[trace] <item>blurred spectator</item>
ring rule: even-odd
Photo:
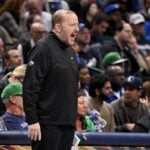
[[[79,91],[78,98],[78,108],[77,113],[76,126],[76,130],[79,131],[87,131],[94,132],[92,131],[97,132],[102,132],[105,125],[106,125],[105,120],[104,120],[100,117],[98,112],[94,111],[93,112],[89,110],[89,113],[88,110],[88,106],[87,102],[84,97],[84,93],[80,92]]]
[[[79,12],[79,21],[86,24],[90,27],[91,27],[93,18],[98,12],[98,5],[94,2],[90,2],[92,3],[87,3],[81,7],[80,11]]]
[[[103,42],[106,38],[104,35],[104,34],[107,30],[108,26],[109,28],[109,23],[108,16],[104,14],[96,14],[93,18],[92,22],[91,31],[91,42],[89,43],[93,44],[98,43],[102,44]]]
[[[20,16],[21,18],[20,13],[20,11],[23,4],[24,4],[25,0],[12,0],[14,1],[10,0],[5,0],[4,2],[0,7],[0,14],[7,11],[8,12],[11,14],[12,14],[13,17],[19,26],[20,21],[19,23],[20,20]]]
[[[20,52],[23,58],[23,63],[27,63],[28,58],[31,48],[33,48],[36,42],[40,39],[46,35],[46,33],[44,25],[40,22],[36,22],[32,24],[31,25],[30,30],[28,36],[29,37],[26,37],[20,41],[20,44],[18,45],[18,49]]]
[[[142,92],[143,84],[141,79],[137,77],[133,76],[129,76],[126,81],[124,85],[125,92],[124,97],[123,97],[112,103],[112,107],[114,111],[115,122],[117,126],[115,130],[115,131],[120,132],[130,132],[133,128],[136,122],[140,119],[145,115],[148,114],[148,109],[146,105],[140,101],[140,99]]]
[[[106,73],[108,76],[111,83],[112,91],[111,95],[106,99],[106,102],[110,103],[120,98],[124,95],[124,90],[123,85],[125,80],[125,76],[123,75],[125,75],[124,70],[121,66],[117,65],[111,65],[113,66],[108,66],[106,69]]]
[[[3,54],[3,70],[5,75],[7,72],[7,68],[8,70],[9,66],[16,65],[17,66],[21,65],[22,59],[21,55],[17,49],[11,49],[9,50]]]
[[[100,58],[101,58],[100,54],[99,49],[97,49],[93,47],[90,46],[91,36],[90,31],[87,25],[83,23],[80,23],[79,26],[79,30],[78,34],[76,38],[76,41],[79,47],[80,47],[80,51],[78,53],[78,58],[77,58],[80,65],[80,63],[82,64],[86,64],[86,66],[91,67],[95,67],[99,68],[100,66]]]
[[[0,22],[1,26],[3,26],[8,32],[13,39],[14,37],[16,41],[19,37],[21,32],[21,29],[20,29],[18,24],[16,22],[12,15],[8,12],[2,12],[4,13],[0,14]]]
[[[137,41],[135,37],[136,36],[131,36],[130,41],[129,39],[128,45],[131,50],[131,52],[135,58],[140,68],[138,73],[137,71],[137,75],[141,77],[143,79],[148,78],[150,75],[150,66],[149,66],[144,54],[140,51],[142,50],[139,50]]]
[[[45,11],[43,11],[44,3],[45,2],[34,0],[28,0],[27,3],[27,13],[26,11],[24,16],[25,20],[25,26],[26,24],[27,19],[30,15],[35,14],[37,14],[41,16],[43,24],[44,24],[45,28],[45,29],[48,33],[50,31],[52,26],[51,22],[52,16],[50,12],[49,13]]]
[[[25,74],[26,69],[26,65],[22,64],[24,65],[21,65],[17,67],[11,72],[10,72],[6,75],[0,80],[0,93],[1,95],[2,91],[7,84],[15,82],[23,82],[23,81]],[[5,107],[3,103],[2,102],[1,97],[0,100],[0,117],[5,111]]]
[[[106,13],[108,15],[109,19],[109,23],[110,25],[108,29],[107,30],[107,35],[111,37],[112,36],[114,36],[115,32],[115,30],[117,22],[121,21],[122,20],[121,11],[120,5],[117,3],[109,3],[105,6],[104,13]]]
[[[105,74],[99,74],[92,76],[89,87],[89,93],[91,97],[89,100],[89,108],[92,109],[93,109],[99,112],[101,117],[107,122],[106,126],[104,128],[104,132],[110,132],[114,131],[115,126],[114,119],[114,114],[112,109],[110,105],[104,101],[107,97],[109,97],[112,91],[111,86],[111,84],[107,75]]]
[[[105,41],[103,45],[100,50],[103,59],[105,55],[110,52],[117,52],[122,56],[120,57],[124,58],[129,60],[123,64],[123,65],[126,75],[131,75],[139,71],[139,67],[137,62],[133,55],[132,54],[130,49],[127,45],[132,35],[132,29],[130,25],[130,24],[121,21],[116,24],[116,29],[115,34],[112,39]]]
[[[90,73],[88,67],[87,67],[83,64],[79,64],[78,67],[78,73],[80,85],[80,90],[82,90],[85,94],[86,97],[89,98],[89,87],[90,77]]]
[[[130,15],[129,21],[132,27],[134,36],[136,37],[138,45],[138,48],[144,53],[145,50],[147,50],[147,45],[150,45],[150,42],[146,39],[144,29],[145,18],[144,17],[141,13],[135,13]]]
[[[11,83],[6,86],[3,90],[1,96],[2,99],[4,104],[5,104],[6,110],[6,111],[2,116],[3,119],[7,129],[10,130],[27,130],[27,123],[25,121],[25,116],[23,107],[22,88],[22,84],[18,82],[14,83]]]

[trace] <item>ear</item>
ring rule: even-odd
[[[14,96],[10,96],[9,99],[12,104],[15,104],[16,102],[16,100]]]
[[[100,90],[99,89],[95,89],[96,96],[97,94],[99,97],[100,93]]]
[[[56,24],[55,27],[56,30],[59,34],[61,31],[61,25],[60,24]]]

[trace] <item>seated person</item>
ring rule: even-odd
[[[98,132],[102,132],[105,125],[106,125],[106,121],[100,117],[98,113],[94,110],[88,110],[88,104],[84,96],[84,93],[83,92],[79,92],[78,95],[78,109],[77,113],[76,126],[76,130],[79,131],[88,131],[92,132],[94,131]]]
[[[1,96],[2,100],[5,105],[6,109],[6,111],[2,116],[3,119],[6,127],[9,130],[27,130],[27,123],[25,121],[25,115],[23,107],[22,89],[22,84],[19,82],[14,82],[16,83],[11,83],[6,86],[3,90]]]

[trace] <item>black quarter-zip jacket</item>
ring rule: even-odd
[[[49,35],[37,42],[30,55],[23,84],[23,100],[24,108],[28,124],[32,124],[38,122],[41,124],[56,125],[70,125],[75,126],[76,115],[77,111],[77,99],[78,77],[78,73],[77,62],[76,57],[72,49],[68,47],[65,43],[61,42],[54,33],[51,32]]]

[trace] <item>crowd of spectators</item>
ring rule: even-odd
[[[150,109],[150,31],[150,0],[77,0],[62,0],[58,1],[38,0],[1,0],[0,3],[0,96],[0,128],[4,130],[27,130],[22,102],[22,84],[25,74],[26,64],[29,56],[36,42],[48,34],[52,26],[51,21],[53,13],[59,9],[71,9],[77,13],[79,20],[79,32],[72,48],[76,55],[78,63],[79,82],[78,105],[78,111],[76,125],[77,131],[108,132],[150,132],[150,119],[149,115]],[[146,121],[146,127],[142,124]]]

